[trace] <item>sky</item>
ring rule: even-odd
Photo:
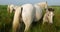
[[[8,5],[9,4],[20,5],[28,3],[35,4],[36,3],[43,2],[47,1],[48,5],[60,5],[60,0],[0,0],[0,5]]]

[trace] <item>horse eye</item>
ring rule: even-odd
[[[48,15],[49,17],[49,14]]]

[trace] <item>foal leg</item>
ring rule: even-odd
[[[43,24],[46,22],[48,22],[48,20],[45,15],[43,18]]]

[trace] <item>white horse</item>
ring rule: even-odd
[[[12,4],[10,5],[8,5],[7,8],[8,13],[10,14],[14,11],[15,14],[14,15],[13,23],[12,28],[13,28],[13,32],[17,32],[17,30],[20,24],[19,22],[20,18],[21,7],[20,6],[16,6]],[[18,18],[19,18],[19,19],[18,20]]]
[[[53,14],[54,9],[50,8],[49,7],[44,15],[43,20],[43,24],[46,22],[48,22],[52,24],[53,24],[53,20],[54,12]]]
[[[23,7],[22,14],[22,19],[25,25],[25,29],[24,32],[27,32],[29,28],[33,21],[39,21],[41,18],[43,14],[43,10],[42,12],[43,9],[47,9],[48,6],[46,2],[41,2],[34,5],[30,4],[25,4],[20,7],[19,9],[18,7],[15,11],[15,13],[13,23],[13,27],[17,27],[15,26],[19,25],[19,20],[20,16],[19,16],[21,12],[21,7],[22,7]],[[18,13],[18,11],[19,11],[19,12]],[[17,19],[18,19],[18,20],[17,21]],[[17,24],[16,25],[16,23],[17,23]],[[15,31],[16,31],[16,30],[15,29]]]
[[[10,14],[14,11],[16,11],[14,10],[18,8],[16,7],[20,7],[12,4],[10,5],[8,5],[7,8],[8,13],[10,13]]]
[[[25,25],[25,28],[24,32],[28,31],[28,29],[29,29],[31,24],[32,24],[33,21],[39,21],[41,18],[43,14],[43,11],[42,11],[44,8],[47,9],[47,5],[48,6],[46,2],[40,2],[42,3],[38,3],[34,5],[28,4],[22,5],[23,9],[22,14],[22,18]]]
[[[22,5],[23,9],[22,14],[22,18],[25,25],[25,29],[24,32],[28,31],[28,30],[30,26],[33,21],[37,21],[41,19],[43,11],[42,13],[42,9],[44,8],[47,8],[47,3],[46,2],[42,2],[42,4],[40,3],[34,5],[28,4]],[[43,6],[42,7],[42,5],[43,5]]]

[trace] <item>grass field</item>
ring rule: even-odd
[[[55,12],[54,10],[55,17],[54,15],[54,20],[53,24],[45,23],[43,26],[40,22],[34,23],[33,22],[31,29],[30,28],[29,32],[60,32],[60,6],[50,6],[50,7],[54,8]],[[9,15],[8,16],[7,9],[7,5],[0,5],[0,32],[12,32],[12,22],[14,13],[13,13]]]

